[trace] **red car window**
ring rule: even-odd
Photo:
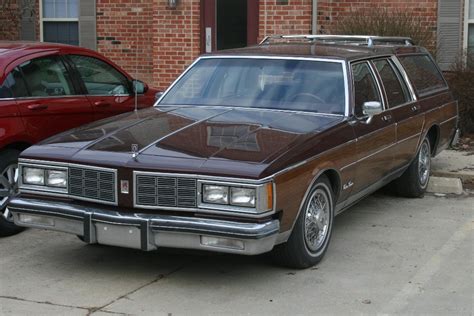
[[[59,96],[74,95],[76,94],[69,74],[61,60],[55,57],[45,57],[31,60],[20,65],[20,68],[23,74],[31,96],[45,97],[46,96]]]

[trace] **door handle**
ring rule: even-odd
[[[390,122],[392,120],[392,116],[388,114],[386,116],[385,114],[382,118],[382,120],[386,122]]]
[[[411,108],[412,111],[415,112],[419,111],[420,110],[420,106],[418,105],[413,105]]]
[[[105,101],[98,101],[94,102],[94,104],[95,106],[100,108],[109,107],[111,104],[109,102]]]
[[[33,105],[29,105],[26,107],[30,110],[44,110],[48,108],[48,105],[42,104],[31,104]]]

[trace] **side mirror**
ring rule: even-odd
[[[159,91],[155,94],[155,100],[159,100],[164,93],[165,92]]]
[[[368,116],[368,118],[366,122],[369,123],[372,119],[372,117],[383,112],[383,110],[381,102],[377,101],[367,101],[369,102],[364,102],[363,107],[362,105],[364,115]]]
[[[148,85],[145,83],[139,80],[133,80],[133,83],[134,93],[141,94],[143,94],[147,92],[148,90]]]

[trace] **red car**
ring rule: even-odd
[[[0,236],[11,235],[21,230],[13,224],[10,212],[6,206],[11,196],[17,193],[17,159],[20,152],[29,146],[55,134],[89,122],[134,110],[135,106],[134,85],[137,91],[138,108],[150,106],[155,102],[156,90],[148,88],[146,84],[133,78],[117,65],[98,53],[87,49],[68,45],[33,42],[0,42]]]

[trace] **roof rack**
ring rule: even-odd
[[[305,40],[314,42],[316,41],[320,41],[324,43],[332,43],[352,45],[367,45],[368,47],[372,47],[375,45],[396,45],[413,46],[414,44],[413,40],[408,37],[400,37],[378,36],[370,36],[348,35],[273,35],[267,36],[260,42],[260,45],[265,44],[269,44],[273,41],[284,40]]]

